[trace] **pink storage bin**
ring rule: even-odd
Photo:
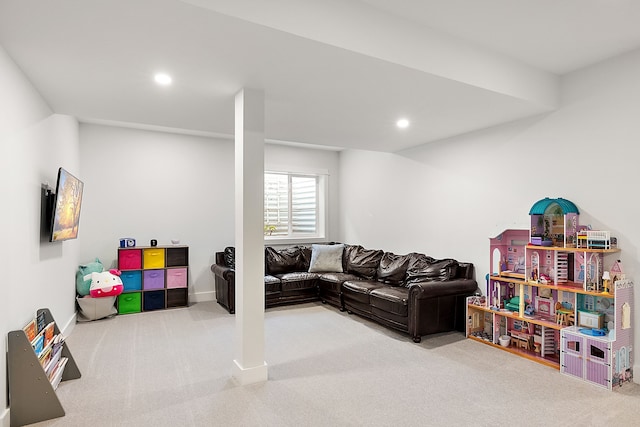
[[[142,253],[140,249],[128,249],[124,250],[118,250],[118,269],[123,270],[133,270],[142,268]]]
[[[187,268],[176,268],[174,269],[167,269],[166,272],[167,278],[166,282],[167,284],[167,288],[178,288],[187,287]]]

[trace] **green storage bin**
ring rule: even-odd
[[[128,293],[124,293],[118,296],[118,313],[120,314],[137,313],[141,312],[141,300],[142,300],[140,292],[132,292]]]

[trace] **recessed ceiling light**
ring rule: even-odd
[[[165,85],[170,85],[172,82],[172,77],[167,74],[161,73],[157,73],[154,77],[155,82],[160,85],[167,86]]]
[[[409,126],[409,122],[408,120],[403,118],[404,119],[399,119],[396,123],[397,127],[402,128],[406,128]]]

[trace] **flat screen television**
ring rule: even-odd
[[[55,196],[54,197],[51,227],[50,241],[55,242],[77,238],[84,183],[63,168],[59,168],[58,172]]]

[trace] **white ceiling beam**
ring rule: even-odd
[[[235,0],[231,2],[223,0],[182,0],[183,2],[229,16],[379,59],[434,75],[523,100],[544,108],[552,109],[558,106],[559,77],[552,73],[538,69],[506,56],[405,19],[385,13],[360,2],[339,0]]]

